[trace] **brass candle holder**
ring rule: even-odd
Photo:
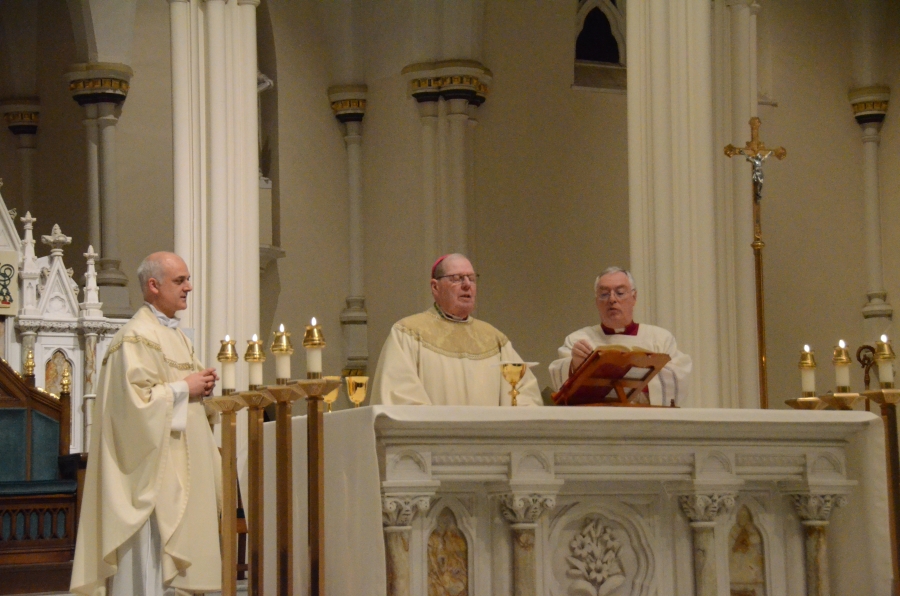
[[[836,386],[835,393],[850,393],[851,389],[849,383],[849,369],[852,362],[848,350],[844,341],[840,340],[839,345],[834,348],[832,361],[835,368],[836,382]]]
[[[236,451],[236,412],[244,407],[244,403],[239,396],[232,394],[204,399],[206,406],[220,413],[222,434],[222,449],[221,453],[223,486],[222,517],[221,523],[222,575],[222,596],[235,596],[237,581],[237,553],[236,546],[237,524],[237,474]]]
[[[894,388],[893,362],[895,359],[895,355],[891,345],[886,335],[882,335],[880,339],[876,344],[874,356],[874,360],[878,368],[879,381],[882,388]]]
[[[25,380],[33,387],[35,384],[35,370],[36,364],[34,358],[34,353],[33,349],[29,348],[26,353],[25,360],[23,366]]]
[[[245,510],[248,521],[248,562],[249,566],[248,589],[250,594],[259,595],[263,594],[264,544],[264,490],[264,467],[263,436],[264,408],[273,402],[272,397],[267,393],[251,388],[251,390],[239,393],[239,397],[248,408],[248,483],[245,496]]]
[[[273,342],[270,349],[276,360],[276,384],[286,385],[290,378],[290,357],[294,352],[290,339],[290,332],[285,331],[282,324],[279,331],[273,332],[274,336]]]
[[[814,395],[808,396],[805,393],[803,397],[787,399],[785,403],[793,409],[804,410],[821,410],[826,408],[827,404],[818,397]]]

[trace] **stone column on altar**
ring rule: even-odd
[[[410,571],[410,541],[413,521],[418,513],[425,513],[429,510],[433,494],[391,494],[382,496],[383,520],[387,574],[387,596],[411,596]]]
[[[537,578],[536,574],[537,564],[535,552],[535,532],[539,521],[544,512],[553,509],[556,503],[556,493],[546,494],[537,493],[523,494],[513,492],[498,496],[502,515],[510,524],[513,536],[513,593],[517,596],[538,596]]]
[[[33,209],[34,193],[34,157],[36,153],[36,142],[39,122],[40,102],[36,99],[11,99],[3,102],[0,110],[2,110],[7,127],[17,137],[17,152],[19,159],[21,186],[21,204],[23,212]]]
[[[692,532],[695,596],[716,596],[718,592],[718,584],[719,572],[717,564],[715,533],[716,519],[721,515],[727,515],[735,505],[735,495],[731,493],[697,493],[679,496],[679,502],[684,513],[689,520]]]
[[[96,174],[92,169],[88,173],[90,231],[96,235],[98,211],[100,236],[98,250],[102,256],[99,260],[100,270],[97,279],[105,316],[116,318],[129,318],[133,313],[127,288],[128,278],[120,269],[118,210],[116,155],[116,127],[122,105],[126,99],[133,70],[125,64],[106,63],[75,64],[67,75],[73,99],[86,109],[87,161],[89,169],[97,166]],[[98,181],[99,210],[93,196],[94,180]],[[95,122],[98,131],[97,137],[93,138]],[[94,146],[98,147],[96,158],[94,152]]]
[[[721,405],[720,367],[723,352],[719,330],[718,299],[719,291],[715,215],[718,210],[714,191],[711,42],[711,12],[708,0],[662,0],[629,4],[627,24],[628,53],[627,94],[630,238],[631,267],[644,298],[638,304],[638,317],[671,330],[683,351],[691,354],[694,364],[691,386],[692,405],[714,407]]]
[[[344,129],[344,138],[347,149],[348,169],[348,191],[349,257],[350,263],[349,294],[346,299],[346,308],[341,312],[340,319],[344,337],[345,355],[344,375],[366,375],[368,365],[367,314],[365,303],[363,225],[362,158],[361,150],[362,138],[362,123],[365,113],[367,88],[364,84],[330,87],[328,93],[334,115]]]
[[[825,494],[801,493],[792,495],[794,506],[801,523],[805,537],[805,557],[807,596],[831,596],[828,563],[827,530],[832,509],[846,505],[847,501],[846,497],[840,494]]]

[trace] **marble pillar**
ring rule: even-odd
[[[831,513],[834,507],[844,506],[848,501],[844,495],[828,494],[814,494],[805,493],[792,495],[794,506],[803,527],[805,538],[805,555],[807,596],[831,596],[828,565],[827,530]]]
[[[410,558],[409,547],[413,520],[417,514],[427,512],[431,503],[431,495],[384,495],[382,499],[383,522],[385,539],[387,575],[387,596],[411,596],[410,587]]]
[[[684,494],[679,499],[682,510],[689,520],[692,531],[695,596],[716,596],[718,592],[718,584],[719,572],[716,559],[715,536],[716,518],[722,514],[726,515],[735,505],[735,494]]]
[[[99,249],[102,257],[98,262],[100,269],[97,278],[105,316],[116,318],[129,318],[133,313],[127,288],[128,277],[120,268],[118,212],[116,153],[116,127],[121,107],[126,99],[133,71],[126,64],[102,63],[75,64],[67,75],[69,90],[75,101],[85,108],[87,119],[94,123],[86,123],[86,147],[88,168],[98,168],[88,172],[88,186],[89,230],[92,235],[97,233],[96,224],[99,213]],[[99,202],[92,199],[95,180]]]
[[[535,532],[539,519],[544,512],[554,508],[556,501],[555,495],[509,493],[498,496],[502,514],[509,523],[513,534],[513,596],[538,596],[538,591],[536,571],[537,565],[534,548],[535,544]]]
[[[83,439],[82,450],[85,454],[89,451],[93,409],[96,397],[97,375],[99,371],[96,362],[97,345],[99,334],[106,326],[103,320],[102,305],[99,299],[99,288],[96,281],[97,276],[95,268],[95,263],[99,256],[90,245],[88,251],[83,255],[86,259],[86,266],[84,296],[84,300],[79,306],[80,310],[79,323],[84,339],[84,364],[82,402]]]
[[[34,192],[34,159],[36,152],[36,141],[39,121],[40,105],[39,101],[35,99],[15,99],[5,101],[0,105],[7,127],[17,137],[17,152],[19,159],[21,206],[23,211],[33,210]]]
[[[867,301],[862,309],[866,341],[873,342],[883,334],[890,334],[893,311],[885,290],[883,277],[881,219],[878,167],[878,150],[881,128],[887,112],[891,88],[881,85],[852,89],[848,97],[854,112],[854,116],[862,131],[863,157],[863,194],[865,217],[865,252],[867,279]]]
[[[363,85],[329,87],[329,96],[333,113],[344,129],[348,163],[348,212],[350,274],[349,279],[349,294],[346,299],[346,307],[342,312],[340,318],[344,337],[345,355],[344,375],[366,375],[368,364],[367,321],[364,286],[363,202],[362,179],[362,122],[365,112],[367,87]]]
[[[719,290],[715,216],[718,209],[714,190],[711,41],[711,12],[708,0],[653,0],[629,4],[627,24],[628,53],[627,94],[630,238],[631,268],[644,297],[638,305],[637,318],[649,319],[673,332],[695,363],[691,390],[695,406],[720,407],[720,359],[726,351],[720,346],[717,297]]]

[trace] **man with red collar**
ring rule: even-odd
[[[569,335],[558,351],[560,358],[550,364],[550,376],[557,390],[597,347],[606,346],[638,347],[652,352],[668,354],[672,359],[649,384],[649,401],[655,405],[669,405],[673,399],[676,405],[683,406],[687,403],[689,377],[692,369],[691,358],[678,350],[675,339],[670,332],[659,327],[634,322],[633,315],[637,292],[631,273],[618,267],[609,267],[600,274],[595,282],[595,297],[602,324],[583,328]]]
[[[402,319],[394,325],[382,349],[373,383],[371,403],[393,405],[510,405],[510,387],[502,378],[500,362],[522,362],[506,336],[491,325],[472,317],[477,291],[476,275],[470,261],[462,254],[450,254],[438,259],[432,268],[431,289],[435,304],[425,312]],[[542,405],[535,377],[529,370],[518,388],[517,406]]]

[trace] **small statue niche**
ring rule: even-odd
[[[730,589],[731,596],[766,596],[765,567],[764,546],[761,533],[754,523],[752,515],[747,506],[742,506],[737,513],[735,524],[729,534],[729,555]]]
[[[466,538],[458,526],[456,517],[449,508],[445,508],[437,518],[437,523],[428,540],[428,596],[468,596],[468,547]]]

